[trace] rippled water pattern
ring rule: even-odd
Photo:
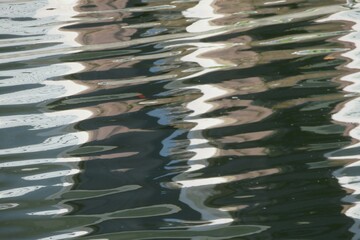
[[[310,0],[44,0],[0,0],[0,239],[109,239],[113,240],[150,239],[232,239],[247,240],[360,239],[360,163],[359,92],[360,6],[340,0],[316,1]]]

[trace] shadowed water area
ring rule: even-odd
[[[360,6],[339,0],[316,1],[310,0],[100,0],[0,0],[0,239],[107,239],[111,240],[152,239],[228,239],[249,240],[360,239],[360,144],[360,111],[360,61]]]

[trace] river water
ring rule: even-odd
[[[346,5],[345,0],[313,1],[309,0],[0,0],[0,239],[109,239],[113,240],[150,239],[232,239],[247,240],[360,239],[360,127],[360,83],[360,5]]]

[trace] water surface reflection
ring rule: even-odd
[[[341,202],[348,193],[333,175],[353,158],[354,153],[347,153],[349,161],[334,161],[342,157],[353,139],[343,134],[348,128],[339,122],[349,122],[340,118],[353,102],[344,103],[353,97],[343,90],[342,76],[352,76],[341,55],[349,52],[352,46],[336,39],[349,33],[351,28],[342,18],[335,21],[318,21],[335,13],[352,11],[341,1],[314,2],[310,1],[250,1],[212,0],[189,1],[151,0],[119,1],[73,0],[65,2],[51,1],[30,1],[0,4],[10,14],[2,19],[11,33],[1,38],[3,53],[0,57],[1,104],[0,131],[10,137],[1,141],[0,152],[3,184],[0,193],[3,226],[0,233],[3,237],[21,239],[201,239],[348,239],[353,237],[354,215],[349,214],[353,201]],[[23,15],[21,28],[11,27],[18,21],[10,15]]]
[[[343,161],[349,163],[342,168],[336,170],[333,174],[339,181],[342,186],[349,191],[348,195],[342,199],[347,205],[344,210],[346,215],[355,220],[355,222],[349,229],[354,235],[351,239],[358,239],[360,233],[358,229],[359,225],[359,220],[358,191],[358,183],[357,169],[359,164],[358,157],[358,139],[359,141],[358,126],[359,120],[357,114],[357,110],[359,99],[357,96],[358,90],[357,81],[359,73],[357,72],[358,58],[357,60],[358,46],[358,19],[357,14],[358,12],[355,8],[350,11],[344,11],[330,16],[326,21],[344,20],[353,23],[352,32],[340,38],[341,41],[347,42],[352,44],[356,47],[342,55],[342,56],[351,60],[345,67],[355,71],[341,78],[342,81],[349,83],[344,89],[352,99],[343,105],[342,109],[333,115],[333,120],[348,124],[345,134],[349,136],[354,140],[351,145],[345,147],[339,150],[329,152],[326,156],[333,161]],[[356,8],[356,5],[351,6]]]
[[[78,34],[60,31],[62,27],[75,16],[76,12],[71,10],[76,1],[68,1],[66,5],[55,1],[24,1],[26,2],[0,3],[4,16],[1,24],[6,30],[7,35],[3,37],[1,44],[5,56],[10,49],[14,51],[11,57],[2,58],[1,85],[2,93],[0,102],[2,113],[0,117],[0,129],[2,133],[1,148],[0,152],[3,184],[0,192],[2,216],[1,237],[11,239],[38,239],[44,236],[48,236],[50,232],[67,228],[65,223],[59,223],[50,217],[61,216],[72,211],[72,207],[59,198],[63,193],[69,191],[74,185],[74,176],[80,172],[79,163],[83,160],[78,157],[69,157],[67,152],[88,141],[89,137],[87,132],[75,130],[75,124],[94,115],[89,109],[74,108],[62,111],[50,111],[45,108],[46,104],[56,99],[74,95],[87,89],[86,87],[62,76],[83,70],[83,66],[78,63],[66,63],[56,60],[49,64],[42,60],[30,61],[34,58],[48,58],[57,59],[58,57],[51,52],[55,50],[79,45],[73,38]],[[36,55],[41,48],[45,54]],[[52,81],[56,77],[59,81]]]

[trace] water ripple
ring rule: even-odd
[[[23,0],[1,2],[0,63],[0,156],[0,208],[3,225],[0,229],[0,238],[9,239],[314,239],[356,239],[358,235],[357,185],[358,145],[353,139],[359,139],[357,65],[358,25],[350,26],[349,21],[357,22],[357,6],[334,0],[323,2],[292,0],[277,1],[185,0],[83,1]]]

